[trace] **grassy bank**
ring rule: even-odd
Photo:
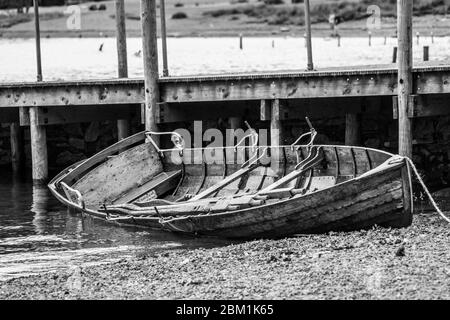
[[[380,13],[383,18],[395,18],[397,1],[395,0],[384,1],[380,0],[363,0],[358,2],[352,1],[341,1],[316,3],[311,6],[311,21],[313,24],[318,23],[328,22],[330,14],[335,14],[340,22],[345,22],[359,20],[370,17],[372,14],[367,12],[369,6],[376,5],[380,7],[381,11]],[[254,18],[260,23],[265,23],[277,25],[304,25],[304,8],[302,5],[298,6],[286,5],[273,5],[262,3],[251,4],[233,8],[220,9],[203,12],[204,15],[214,18],[225,16],[233,16],[238,19],[238,15],[245,15],[249,17]],[[414,2],[414,16],[422,16],[430,14],[443,14],[450,12],[448,8],[444,4],[444,0],[422,0]]]
[[[73,265],[66,272],[48,273],[0,282],[0,299],[7,299],[220,299],[450,299],[450,277],[448,241],[450,234],[450,227],[436,215],[417,215],[411,228],[396,230],[377,228],[366,231],[295,237],[281,240],[261,240],[215,248],[190,250],[175,250],[160,252],[145,250],[117,263],[93,266]]]
[[[0,29],[6,29],[19,24],[30,22],[34,20],[34,15],[29,13],[19,13],[21,14],[1,15],[0,16]],[[65,15],[61,12],[47,12],[49,13],[40,14],[40,20],[42,21],[46,21],[60,18],[64,16]]]

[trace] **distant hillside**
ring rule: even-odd
[[[33,0],[0,0],[0,9],[13,9],[33,6]],[[59,6],[71,4],[76,4],[80,3],[87,2],[88,0],[40,0],[39,3],[40,6]],[[89,0],[89,1],[94,2],[101,1],[103,0]]]
[[[254,4],[245,4],[239,7],[212,10],[204,12],[204,16],[209,16],[215,18],[223,16],[236,15],[245,15],[249,17],[256,18],[259,22],[277,25],[304,25],[304,10],[303,6],[296,6],[288,5],[282,0],[264,0]],[[367,12],[369,6],[376,5],[380,7],[382,17],[396,17],[397,0],[362,0],[358,1],[342,0],[336,0],[334,1],[321,1],[314,3],[316,1],[311,1],[311,18],[313,23],[327,22],[329,18],[330,14],[335,14],[339,22],[358,20],[366,18],[372,14]],[[450,0],[414,0],[414,16],[420,16],[430,14],[444,14],[450,12]],[[242,3],[248,2],[245,0],[238,1]]]

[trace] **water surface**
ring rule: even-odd
[[[168,38],[168,56],[170,75],[186,75],[260,71],[302,70],[306,68],[306,52],[304,39],[291,37],[281,38],[260,37],[256,38],[244,38],[244,50],[239,50],[239,38]],[[100,79],[117,77],[117,55],[115,38],[62,38],[60,39],[42,39],[42,58],[44,80]],[[382,64],[391,63],[393,49],[398,40],[394,38],[387,38],[386,46],[383,38],[372,38],[372,46],[368,46],[368,38],[341,38],[341,47],[337,47],[337,40],[330,38],[313,38],[313,57],[316,68]],[[36,67],[34,39],[0,39],[0,82],[35,81]],[[419,45],[414,42],[414,53],[415,61],[422,60],[422,47],[426,45],[430,46],[430,59],[434,61],[447,61],[450,47],[450,38],[436,38],[432,44],[430,38],[422,37]],[[141,51],[142,45],[141,38],[129,38],[128,43],[129,77],[143,77],[143,72]],[[160,69],[162,72],[161,52],[159,52]],[[98,50],[103,43],[103,51]]]
[[[71,212],[54,198],[46,186],[35,186],[27,179],[16,177],[3,168],[0,177],[0,280],[8,279],[17,275],[24,275],[33,274],[42,270],[55,270],[76,265],[86,265],[121,259],[132,254],[137,251],[152,251],[169,250],[179,248],[190,248],[222,246],[233,242],[218,239],[183,236],[157,230],[152,230],[128,227],[120,227],[87,217],[83,219],[79,213]]]

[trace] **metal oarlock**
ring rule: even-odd
[[[307,123],[310,128],[310,132],[305,133],[300,136],[291,146],[291,150],[294,150],[295,145],[303,139],[304,137],[311,136],[310,140],[306,146],[308,147],[308,149],[312,146],[317,135],[317,132],[312,125],[308,117],[305,117]],[[296,148],[298,150],[300,146]]]
[[[158,153],[160,153],[163,158],[164,156],[164,152],[176,150],[179,150],[180,154],[180,156],[183,156],[183,152],[185,148],[185,143],[183,137],[179,134],[175,132],[158,132],[148,131],[145,133],[147,138],[152,144],[154,146]],[[165,135],[171,135],[171,140],[174,145],[175,148],[171,149],[161,149],[152,138],[152,135],[156,135],[160,136]]]
[[[246,126],[250,129],[251,132],[243,137],[234,147],[235,152],[237,152],[237,150],[238,146],[244,142],[247,138],[249,138],[251,146],[252,147],[250,147],[252,151],[255,151],[258,144],[259,138],[259,136],[255,129],[254,129],[249,125],[247,121],[245,121]]]

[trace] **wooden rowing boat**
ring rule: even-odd
[[[187,149],[178,146],[173,149],[161,150],[147,132],[141,132],[117,143],[86,160],[67,168],[50,182],[49,187],[54,196],[68,206],[91,216],[119,224],[161,228],[177,232],[236,238],[280,237],[301,233],[315,233],[356,230],[377,225],[389,227],[406,227],[412,223],[412,198],[411,177],[406,159],[383,151],[360,147],[315,145],[270,147],[242,146],[240,155],[234,147]],[[262,161],[278,151],[280,160],[276,163]],[[239,156],[244,164],[237,164]]]

